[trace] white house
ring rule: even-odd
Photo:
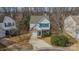
[[[2,36],[6,35],[6,32],[8,32],[9,34],[10,30],[15,29],[17,29],[16,26],[15,20],[8,16],[4,16],[6,17],[0,17],[0,35],[4,35]],[[3,30],[3,34],[2,32]],[[4,32],[5,30],[5,34]]]
[[[68,33],[68,34],[74,38],[79,39],[79,15],[75,16],[77,15],[74,16],[70,15],[72,16],[68,16],[64,21],[64,32]]]
[[[3,29],[6,30],[16,29],[16,24],[15,20],[10,17],[6,16],[5,15],[3,22]]]
[[[43,16],[45,15],[41,16],[31,16],[30,23],[30,31],[32,31],[32,34],[36,36],[42,36],[44,32],[48,32],[49,34],[50,30],[50,25],[49,16]]]

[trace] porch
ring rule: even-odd
[[[50,30],[39,30],[38,32],[37,30],[37,35],[38,37],[49,36],[50,34]]]

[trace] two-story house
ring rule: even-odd
[[[45,15],[41,16],[31,16],[30,23],[30,31],[32,31],[32,34],[35,36],[40,36],[40,37],[45,33],[49,33],[50,31],[50,25],[49,16]]]
[[[15,20],[8,16],[4,16],[6,17],[0,17],[0,37],[3,37],[10,33],[11,30],[16,29],[18,28],[16,28],[16,24]]]
[[[67,17],[66,17],[64,21],[64,32],[68,34],[74,38],[78,39],[79,41],[79,15],[71,15]]]

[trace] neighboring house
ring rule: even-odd
[[[45,33],[48,32],[49,34],[50,30],[50,23],[49,16],[43,16],[45,15],[41,16],[31,16],[30,23],[30,31],[32,31],[32,34],[36,36],[42,36],[44,32]]]
[[[79,15],[75,16],[77,15],[73,16],[68,16],[64,21],[64,32],[65,32],[74,38],[79,39]]]
[[[3,35],[6,35],[6,33],[8,33],[13,29],[18,29],[16,28],[16,24],[14,20],[15,19],[10,18],[12,17],[4,16],[6,17],[0,17],[0,29],[1,31],[0,31],[0,35],[2,35],[2,33],[1,32],[4,31],[5,31],[5,33],[3,32]]]

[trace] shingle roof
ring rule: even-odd
[[[47,18],[49,21],[49,16],[31,16],[30,23],[32,24],[36,24],[41,21],[45,19],[43,18]]]
[[[76,22],[76,24],[79,24],[79,15],[75,16],[77,15],[73,16],[71,16]]]
[[[8,16],[0,16],[0,23],[3,23],[3,20],[6,19],[14,19]]]

